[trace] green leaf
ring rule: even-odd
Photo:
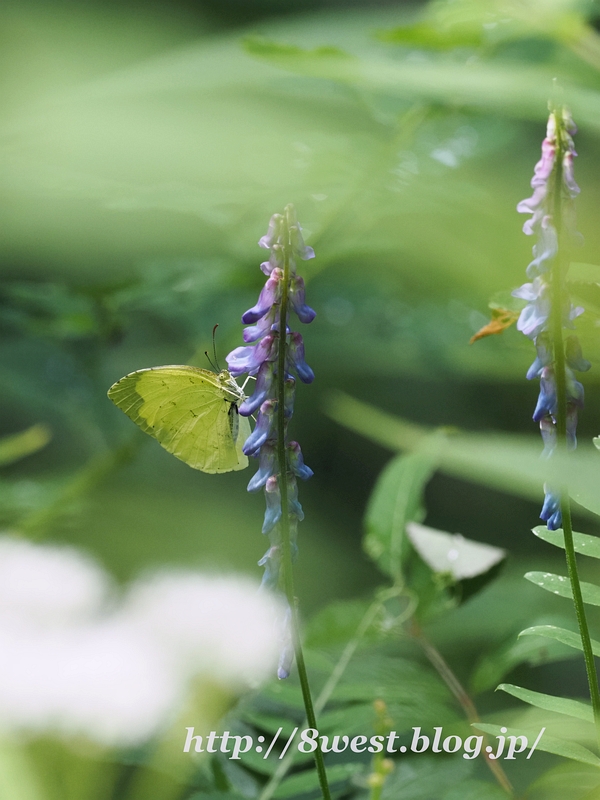
[[[597,490],[600,480],[600,461],[596,449],[582,447],[567,455],[546,460],[540,458],[540,444],[536,438],[503,434],[471,434],[456,431],[446,436],[444,445],[440,444],[438,469],[448,474],[538,501],[542,495],[542,486],[546,481],[552,485],[568,484],[575,487],[570,493],[577,502],[595,513],[600,513],[600,495]],[[413,450],[419,447],[430,431],[342,393],[337,392],[330,394],[326,409],[329,416],[341,424],[392,450]]]
[[[38,424],[31,427],[23,432],[5,437],[0,440],[0,466],[4,466],[12,463],[38,451],[47,445],[51,438],[50,430],[46,426]]]
[[[530,690],[511,684],[500,684],[497,688],[535,707],[561,714],[564,714],[584,721],[594,723],[593,712],[592,707],[580,702],[572,699],[556,697]]]
[[[186,798],[186,800],[244,800],[244,796],[240,794],[213,792],[208,793],[198,792]]]
[[[372,602],[365,600],[349,600],[347,601],[335,601],[327,606],[312,617],[306,626],[305,637],[306,646],[310,648],[329,647],[348,642],[356,636],[359,628],[365,619],[365,615],[372,606]],[[377,625],[372,624],[362,636],[374,639],[380,636]]]
[[[421,506],[423,490],[434,469],[435,457],[429,450],[396,457],[386,467],[379,478],[368,504],[365,518],[366,532],[364,539],[364,548],[368,555],[377,563],[381,570],[397,581],[402,578],[402,566],[409,549],[406,537],[406,523],[423,517]]]
[[[531,784],[527,791],[527,800],[572,800],[593,800],[597,796],[590,793],[600,786],[600,773],[597,767],[574,762],[563,763],[544,773]]]
[[[457,581],[467,578],[473,578],[486,573],[506,557],[506,551],[499,548],[466,539],[461,534],[451,534],[433,529],[411,521],[407,526],[407,533],[410,540],[421,557],[434,572],[444,574],[449,573]]]
[[[452,49],[458,47],[477,47],[481,45],[483,40],[481,26],[475,25],[470,26],[462,25],[441,30],[427,23],[422,23],[414,25],[397,27],[386,31],[377,32],[378,38],[383,41],[396,44],[414,46],[442,50]]]
[[[551,573],[539,572],[528,572],[524,577],[536,585],[554,594],[567,598],[572,599],[572,593],[569,580],[566,576],[562,576]],[[596,606],[600,606],[600,587],[586,582],[581,582],[581,589],[584,602]]]
[[[332,701],[371,702],[376,698],[381,698],[386,702],[413,703],[419,700],[442,703],[450,699],[449,691],[433,671],[407,659],[388,655],[379,648],[371,648],[359,654],[350,662],[342,679],[332,695]]]
[[[520,632],[518,637],[527,636],[539,636],[553,639],[580,651],[583,651],[580,635],[563,628],[551,625],[540,625],[531,627]],[[593,654],[600,657],[600,642],[591,639]]]
[[[574,742],[564,740],[549,736],[545,732],[537,745],[536,750],[555,754],[576,761],[600,767],[600,759],[588,749]],[[533,732],[510,728],[504,734],[504,729],[497,725],[480,723],[474,723],[471,727],[491,735],[523,736],[527,737],[529,748],[533,745],[540,732],[539,730]]]
[[[304,63],[309,69],[312,62],[334,58],[354,59],[350,54],[337,47],[331,46],[320,46],[313,49],[306,49],[293,45],[276,41],[260,36],[247,36],[243,41],[244,49],[252,55],[266,59],[270,61],[287,63],[290,59],[294,59],[297,63]]]
[[[319,781],[316,769],[312,768],[295,775],[294,775],[281,783],[279,787],[274,791],[273,797],[279,800],[293,797],[317,790],[319,787]],[[327,775],[329,784],[333,787],[337,784],[348,781],[355,775],[364,769],[361,765],[354,763],[348,764],[338,764],[327,768]]]
[[[573,535],[574,548],[576,552],[594,558],[600,559],[600,538],[585,534],[574,532]],[[531,530],[537,537],[564,550],[564,533],[562,529],[551,531],[544,526],[537,526]]]
[[[533,637],[520,638],[516,640],[513,635],[499,647],[484,655],[479,661],[470,679],[470,684],[473,691],[477,693],[494,688],[512,669],[520,664],[525,663],[536,666],[574,657],[575,655],[566,644],[558,641],[550,642],[537,640]]]
[[[385,782],[381,796],[383,800],[430,800],[434,798],[444,797],[444,793],[451,787],[461,786],[469,777],[474,768],[473,761],[457,758],[444,759],[429,755],[422,755],[417,758],[407,761],[401,760],[396,762],[396,768]]]
[[[406,60],[393,60],[380,56],[361,58],[341,58],[336,48],[331,54],[263,41],[254,45],[254,54],[274,65],[298,75],[309,75],[354,86],[363,90],[409,99],[418,98],[423,102],[460,105],[507,113],[526,119],[539,117],[539,108],[546,106],[550,73],[547,69],[522,63],[512,64],[499,61],[478,64],[477,70],[472,70],[471,65],[445,59],[429,59],[416,63]],[[574,116],[596,130],[599,126],[600,96],[596,91],[578,86],[569,81],[564,84]],[[428,28],[422,28],[419,34],[424,40],[428,33]]]
[[[246,709],[242,715],[243,721],[252,725],[259,730],[271,734],[275,734],[280,728],[282,737],[290,736],[294,728],[294,723],[288,718],[258,712],[251,709]]]
[[[461,782],[460,786],[454,786],[448,792],[443,795],[442,800],[507,800],[507,796],[506,792],[496,785],[482,780],[469,780]]]

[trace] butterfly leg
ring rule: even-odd
[[[255,380],[257,379],[254,376],[248,375],[241,388],[242,393],[243,392],[247,384],[250,379]]]

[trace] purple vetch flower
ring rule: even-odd
[[[280,244],[276,243],[271,248],[269,260],[261,263],[260,267],[264,274],[269,276],[275,268],[280,268],[283,263],[283,248]]]
[[[293,441],[287,444],[288,454],[288,462],[292,472],[303,480],[306,480],[313,476],[313,471],[305,464],[300,446],[297,442]]]
[[[259,246],[270,250],[269,259],[260,265],[267,279],[256,304],[243,314],[242,322],[248,325],[243,334],[244,341],[250,346],[236,348],[227,357],[228,369],[235,378],[246,373],[255,378],[254,392],[239,406],[239,413],[247,417],[258,412],[254,429],[244,444],[243,453],[258,459],[259,468],[248,484],[248,491],[264,490],[266,507],[262,531],[269,536],[270,547],[258,564],[264,568],[263,586],[275,590],[280,589],[284,544],[281,531],[288,531],[292,560],[297,552],[297,525],[305,517],[298,497],[297,478],[305,480],[312,476],[312,470],[305,464],[299,444],[293,441],[286,443],[287,431],[294,409],[296,376],[305,383],[312,383],[315,375],[306,362],[302,336],[289,328],[292,311],[302,323],[310,323],[316,316],[315,311],[306,304],[304,280],[296,272],[297,260],[305,261],[314,258],[314,250],[305,244],[292,207],[287,206],[284,213],[272,216],[267,234],[259,240]],[[288,629],[282,649],[279,677],[287,677],[293,660],[293,649],[290,631],[291,619],[284,626]],[[285,470],[283,476],[278,454],[281,447],[280,436],[284,438]],[[283,404],[283,430],[278,429],[281,421],[278,415],[279,402]],[[287,495],[287,508],[282,508],[282,494]],[[281,315],[284,306],[287,310],[285,325]],[[284,365],[284,374],[279,376],[280,363]],[[280,347],[285,347],[285,353],[280,357]]]
[[[545,521],[549,530],[556,530],[560,528],[562,524],[562,516],[560,508],[560,494],[550,488],[548,484],[544,484],[545,497],[542,509],[540,513],[540,518]]]
[[[259,460],[259,468],[248,484],[247,491],[253,492],[265,486],[269,478],[276,474],[277,468],[276,462],[277,456],[275,448],[273,444],[264,443],[260,449]]]
[[[314,373],[310,367],[306,364],[305,359],[304,343],[302,337],[299,333],[292,333],[290,336],[290,341],[288,346],[287,363],[288,368],[295,371],[299,378],[305,383],[311,383],[314,379]]]
[[[255,412],[269,396],[272,392],[272,388],[274,372],[274,362],[270,361],[264,361],[260,367],[256,376],[256,380],[253,394],[244,400],[237,411],[243,416],[249,416]]]
[[[278,299],[278,295],[281,287],[281,282],[283,274],[280,268],[275,268],[269,277],[259,296],[257,303],[242,315],[242,322],[245,324],[255,323],[265,315],[271,309]]]
[[[531,380],[537,377],[540,377],[543,369],[552,363],[553,357],[551,344],[546,333],[541,333],[536,339],[535,343],[537,355],[535,359],[526,374],[527,379]]]
[[[279,487],[278,480],[276,475],[272,475],[266,481],[265,486],[266,510],[262,530],[263,534],[269,533],[275,526],[280,519],[282,514],[281,503],[281,495]]]
[[[281,239],[284,220],[283,214],[275,214],[270,218],[267,234],[260,238],[258,243],[261,248],[268,249],[272,249],[276,244],[280,244],[279,239]]]
[[[512,292],[512,296],[529,301],[521,311],[516,328],[530,338],[535,339],[541,332],[547,328],[551,309],[550,294],[550,288],[548,284],[541,276],[537,276],[532,283],[526,283]]]
[[[250,456],[259,455],[260,448],[269,441],[271,441],[274,435],[274,427],[277,404],[275,399],[264,400],[261,406],[254,429],[242,447],[245,455]]]
[[[235,349],[227,355],[226,360],[228,365],[229,371],[233,377],[238,377],[243,374],[247,373],[253,376],[259,371],[261,365],[266,361],[271,361],[275,360],[277,355],[276,340],[275,335],[270,333],[265,336],[254,346],[243,347],[239,347]]]
[[[524,223],[523,230],[527,235],[536,235],[536,242],[533,247],[533,259],[527,268],[527,274],[531,281],[513,291],[512,295],[527,301],[518,319],[517,328],[535,343],[537,355],[527,374],[527,379],[540,378],[540,391],[533,417],[539,424],[544,446],[543,457],[551,456],[557,445],[557,423],[558,403],[555,371],[557,357],[551,335],[550,323],[553,312],[553,280],[559,280],[558,271],[551,269],[559,249],[559,238],[554,217],[556,204],[560,200],[562,232],[575,239],[580,235],[576,233],[573,200],[580,191],[573,174],[573,161],[576,154],[572,137],[576,129],[569,112],[564,109],[550,113],[545,140],[542,144],[542,155],[535,167],[531,185],[534,190],[532,196],[518,203],[517,211],[533,215]],[[583,407],[584,392],[582,384],[576,379],[573,371],[586,371],[591,365],[583,356],[577,336],[569,336],[565,342],[566,418],[567,448],[576,448],[576,433],[578,410]],[[551,530],[559,529],[562,523],[559,491],[544,485],[545,499],[540,516]],[[573,306],[565,291],[560,312],[563,328],[574,328],[573,322],[583,312],[582,308]],[[560,199],[555,196],[560,191]]]

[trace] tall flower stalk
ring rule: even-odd
[[[575,448],[578,413],[583,406],[584,390],[574,373],[588,370],[591,364],[583,357],[578,339],[575,335],[564,336],[564,328],[572,329],[574,321],[585,309],[572,306],[566,284],[570,245],[580,236],[575,229],[574,200],[580,190],[574,179],[573,162],[576,153],[573,140],[576,129],[570,114],[565,107],[551,108],[545,139],[542,144],[542,157],[536,165],[531,185],[534,191],[532,196],[518,204],[517,211],[533,215],[523,226],[524,233],[538,237],[533,249],[534,258],[527,268],[527,275],[532,280],[513,292],[515,296],[529,301],[520,314],[517,327],[535,343],[537,355],[527,374],[528,379],[540,378],[540,393],[533,417],[539,424],[544,446],[544,457],[550,457],[555,452],[564,453]],[[550,530],[563,529],[568,573],[581,637],[598,739],[600,746],[600,692],[576,562],[568,487],[544,485],[545,499],[540,516]]]
[[[315,374],[305,362],[302,335],[290,330],[289,323],[292,310],[302,323],[311,323],[317,314],[306,304],[304,281],[296,272],[296,261],[314,258],[314,250],[305,245],[293,206],[287,205],[283,214],[272,215],[267,233],[259,241],[259,246],[270,251],[269,259],[261,264],[261,269],[268,277],[256,304],[242,315],[242,322],[247,325],[242,336],[248,346],[238,347],[227,356],[229,371],[235,378],[247,373],[256,380],[253,394],[240,405],[239,413],[248,416],[257,412],[255,428],[243,446],[244,454],[258,459],[260,466],[248,485],[248,491],[264,490],[266,509],[262,530],[269,538],[270,546],[259,563],[264,568],[263,585],[274,590],[282,589],[287,601],[287,611],[278,674],[279,679],[287,678],[295,656],[304,702],[308,726],[316,730],[317,725],[299,633],[297,605],[294,586],[293,565],[297,551],[297,525],[303,518],[303,511],[298,499],[297,478],[308,479],[314,474],[304,462],[300,445],[287,439],[287,431],[294,407],[296,376],[304,383],[312,383]],[[331,800],[321,749],[316,748],[315,758],[323,799]]]

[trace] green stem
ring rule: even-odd
[[[479,714],[471,698],[439,651],[425,635],[417,622],[413,620],[410,632],[422,648],[425,654],[431,663],[461,706],[469,723],[474,724],[480,722]],[[483,754],[487,765],[500,786],[509,796],[513,798],[513,787],[498,761],[490,758],[488,751],[484,747]],[[484,742],[487,746],[487,738],[484,734]]]
[[[324,708],[338,684],[362,639],[375,620],[383,607],[377,599],[369,606],[360,623],[353,638],[348,642],[325,685],[318,696],[314,705],[315,713],[319,714]],[[294,751],[290,749],[259,796],[258,800],[270,800],[283,779],[289,771],[293,764],[295,756]]]
[[[302,692],[308,726],[318,731],[299,632],[298,614],[294,587],[288,506],[285,401],[285,389],[286,369],[288,298],[290,283],[290,255],[291,245],[289,231],[289,216],[287,207],[284,216],[284,271],[283,275],[279,324],[279,346],[277,366],[277,426],[278,430],[277,451],[279,470],[279,484],[282,511],[281,522],[283,584],[291,615],[291,625],[295,656]],[[331,800],[323,756],[319,745],[315,752],[315,761],[321,789],[324,800]]]
[[[557,130],[556,165],[554,171],[554,220],[559,244],[558,254],[553,263],[551,275],[552,306],[551,317],[557,401],[556,419],[558,456],[563,456],[567,451],[567,392],[565,348],[563,334],[563,307],[565,294],[563,290],[563,285],[566,266],[560,244],[562,229],[562,160],[564,152],[561,123],[562,113],[556,110]],[[581,589],[574,546],[569,493],[567,484],[560,486],[560,502],[567,567],[583,649],[586,670],[593,710],[598,744],[600,749],[600,695],[596,668]]]

